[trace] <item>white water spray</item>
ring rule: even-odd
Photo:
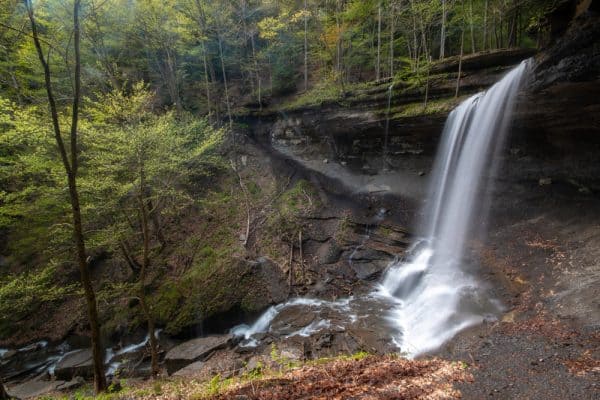
[[[494,154],[502,145],[520,83],[527,69],[526,60],[487,91],[475,95],[461,103],[448,117],[434,166],[430,192],[424,212],[425,218],[423,225],[424,243],[407,262],[396,263],[388,270],[380,289],[380,295],[392,297],[397,301],[397,307],[391,312],[390,319],[396,326],[399,332],[395,340],[403,352],[413,356],[436,349],[462,329],[482,322],[498,306],[481,291],[481,285],[465,271],[465,253],[471,233],[480,216],[486,214],[484,197],[494,173]]]

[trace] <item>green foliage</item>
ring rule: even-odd
[[[11,325],[22,318],[28,313],[34,312],[42,305],[64,300],[68,296],[79,295],[78,285],[57,285],[54,280],[56,269],[55,265],[50,265],[38,271],[30,271],[17,275],[8,275],[0,278],[0,336],[10,333],[15,328]]]

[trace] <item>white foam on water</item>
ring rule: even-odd
[[[324,320],[320,320],[311,322],[310,324],[286,336],[286,338],[290,338],[295,336],[308,337],[324,329],[327,329],[331,327],[331,322],[326,319]]]
[[[269,332],[272,322],[283,309],[300,306],[308,308],[307,313],[311,308],[318,309],[329,308],[344,311],[350,311],[350,307],[353,297],[349,297],[334,301],[329,301],[320,299],[308,298],[295,298],[284,303],[272,306],[263,313],[252,325],[242,324],[233,327],[229,332],[235,336],[242,337],[243,340],[240,346],[245,347],[255,347],[260,343],[251,336],[256,334]],[[308,329],[304,333],[309,332],[311,323],[299,330]],[[295,332],[287,337],[295,336]],[[318,330],[324,329],[323,324]],[[303,334],[297,334],[301,336],[308,336]],[[323,323],[323,320],[318,321]]]

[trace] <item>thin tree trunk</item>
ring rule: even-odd
[[[224,60],[222,45],[222,38],[220,33],[218,33],[217,36],[218,37],[219,53],[222,71],[224,83],[224,90],[227,110],[229,122],[229,126],[231,133],[233,139],[233,124],[230,104],[228,91],[228,87],[226,71],[225,67]]]
[[[413,47],[414,51],[413,54],[415,62],[414,61],[413,70],[415,73],[418,69],[419,65],[419,54],[417,34],[417,27],[415,11],[414,6],[414,2],[411,0],[411,11],[413,26]]]
[[[165,48],[166,60],[166,69],[165,73],[168,90],[171,98],[172,103],[175,105],[177,112],[181,113],[183,110],[179,93],[178,83],[176,69],[176,63],[175,56],[168,47]]]
[[[341,76],[341,59],[342,55],[341,54],[342,50],[341,41],[341,29],[340,16],[339,16],[341,11],[340,6],[340,0],[337,0],[336,5],[336,25],[337,31],[336,54],[336,70]]]
[[[120,240],[118,244],[124,258],[127,263],[131,269],[135,274],[139,273],[141,269],[141,267],[131,254],[129,247],[126,241],[124,240]]]
[[[250,77],[249,79],[251,84],[251,93],[257,93],[257,98],[259,105],[259,109],[262,109],[261,101],[260,97],[260,77],[258,73],[258,65],[256,61],[256,57],[255,50],[253,34],[248,32],[247,26],[246,15],[246,11],[247,5],[246,0],[241,0],[242,15],[242,19],[244,39],[244,46],[247,47],[247,41],[246,37],[249,36],[250,37],[253,67],[249,73]],[[254,79],[257,79],[255,84]]]
[[[394,74],[394,49],[395,27],[395,5],[393,1],[390,6],[390,39],[389,60],[390,78],[393,78]]]
[[[381,49],[381,33],[382,11],[382,6],[381,1],[379,1],[378,6],[378,13],[377,36],[377,48],[376,71],[376,80],[379,81],[381,77],[380,69]]]
[[[207,114],[209,122],[210,122],[212,118],[211,105],[210,86],[208,72],[207,59],[206,48],[204,42],[202,42],[203,59],[204,69],[205,86],[207,103]]]
[[[138,196],[138,205],[140,210],[143,245],[142,263],[139,276],[139,297],[142,310],[147,320],[148,333],[149,337],[151,357],[151,374],[153,378],[157,377],[159,373],[158,360],[158,344],[155,335],[155,327],[154,320],[151,314],[146,298],[146,286],[145,282],[148,268],[149,268],[149,249],[150,241],[148,213],[144,199],[145,187],[145,173],[143,160],[140,160],[140,188]]]
[[[441,27],[440,44],[440,53],[439,58],[440,60],[444,58],[445,56],[445,51],[446,29],[446,23],[447,15],[446,4],[446,0],[442,0],[442,23]]]
[[[162,229],[162,225],[160,219],[160,215],[157,211],[157,207],[153,206],[152,200],[147,200],[147,206],[148,214],[151,221],[154,232],[155,232],[156,238],[159,242],[163,249],[166,245],[166,239],[164,236]]]
[[[273,66],[271,57],[270,54],[268,59],[269,65],[269,91],[272,97],[274,88],[273,69]]]
[[[289,266],[288,277],[289,283],[288,281],[289,289],[290,293],[293,285],[293,242],[294,241],[290,240],[290,247]]]
[[[427,68],[426,86],[425,91],[424,105],[423,108],[425,110],[427,106],[428,100],[429,85],[430,71],[431,64],[432,60],[430,55],[428,62],[429,61]]]
[[[308,89],[308,13],[307,0],[304,0],[304,90],[307,91]]]
[[[475,43],[474,32],[473,9],[473,5],[472,0],[470,0],[470,10],[469,14],[470,18],[470,28],[471,48],[471,53],[475,53],[476,52]]]
[[[513,5],[508,22],[507,29],[508,27],[508,40],[507,47],[512,48],[516,46],[517,38],[517,31],[518,11],[518,7],[515,5]]]
[[[302,230],[300,230],[299,233],[299,256],[300,260],[301,276],[302,283],[304,283],[305,274],[303,258],[303,247],[302,234]]]
[[[496,13],[494,9],[493,18],[493,25],[494,39],[494,43],[493,48],[496,49],[500,48],[499,47],[499,43],[498,32],[497,24]],[[490,46],[491,47],[492,49],[492,46]]]
[[[461,76],[462,70],[462,62],[464,47],[464,28],[461,33],[461,43],[459,59],[459,63],[458,74],[456,83],[455,98],[459,97],[458,96],[460,85]]]
[[[500,40],[499,44],[499,48],[503,48],[504,41],[503,38],[503,18],[502,11],[500,11],[499,16],[499,36]]]
[[[254,35],[252,33],[250,38],[251,42],[252,52],[257,83],[257,98],[259,105],[259,110],[262,110],[262,85],[259,67],[258,62],[256,55]]]
[[[78,166],[77,132],[81,84],[80,39],[80,27],[79,22],[80,0],[74,0],[74,31],[73,38],[75,58],[75,80],[72,110],[72,117],[70,134],[71,158],[70,162],[61,133],[57,108],[52,88],[50,68],[42,50],[31,0],[24,0],[31,26],[34,43],[39,59],[44,71],[45,84],[52,120],[54,134],[57,145],[67,177],[73,222],[73,231],[78,263],[87,306],[88,319],[90,324],[94,377],[94,386],[96,393],[102,392],[107,388],[104,370],[104,352],[100,340],[100,333],[96,299],[90,276],[86,259],[86,253],[77,185],[76,181]]]
[[[487,50],[488,46],[487,41],[487,24],[488,4],[489,0],[485,0],[484,9],[483,30],[483,35],[482,48],[484,51]]]

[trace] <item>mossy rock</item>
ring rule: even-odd
[[[224,262],[215,257],[209,257],[215,263],[211,267],[206,259],[196,264],[176,282],[168,282],[161,286],[151,300],[154,316],[159,324],[165,326],[165,332],[173,335],[179,333],[188,327],[200,324],[207,319],[238,309],[245,313],[252,314],[262,310],[272,304],[284,301],[288,293],[285,278],[277,265],[265,258],[254,261],[239,259],[234,259]]]

